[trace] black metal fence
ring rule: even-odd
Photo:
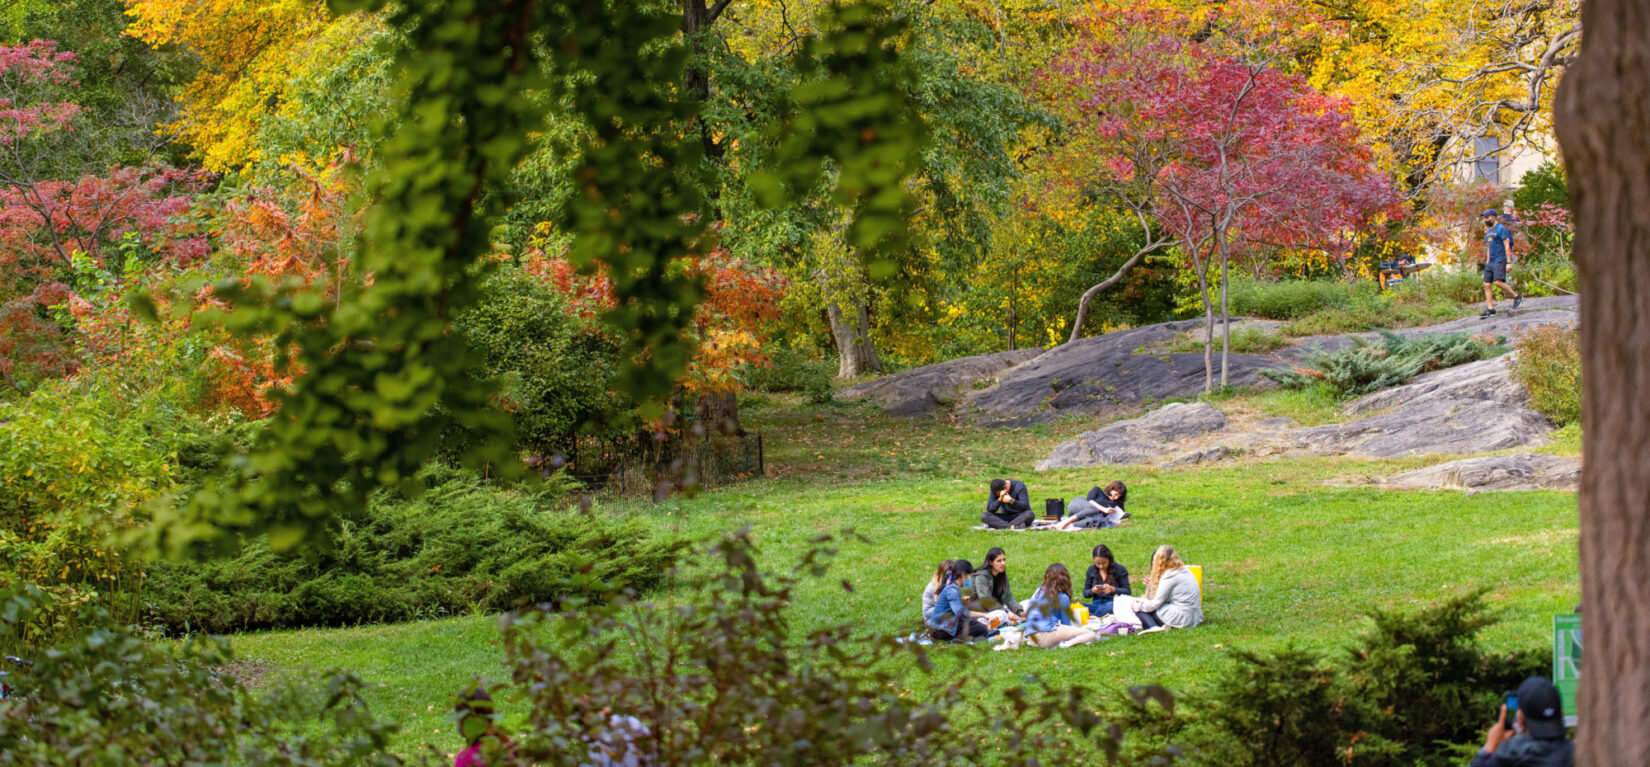
[[[763,435],[758,433],[698,435],[689,433],[657,439],[650,435],[627,439],[583,439],[567,447],[554,463],[565,467],[569,475],[589,488],[613,490],[622,494],[657,493],[693,485],[717,486],[762,476],[765,471]]]

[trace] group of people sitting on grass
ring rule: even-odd
[[[1059,562],[1046,567],[1040,585],[1024,603],[1017,601],[1010,588],[1006,556],[1002,547],[991,547],[978,570],[968,560],[944,560],[938,565],[922,595],[922,614],[930,639],[937,641],[966,641],[985,637],[1007,628],[1018,628],[1024,639],[1040,647],[1071,646],[1095,641],[1100,633],[1077,619],[1072,605],[1084,604],[1092,618],[1102,620],[1113,613],[1118,596],[1133,597],[1128,571],[1105,544],[1095,546],[1080,594],[1075,590],[1067,567]],[[1194,627],[1203,621],[1199,583],[1172,546],[1164,545],[1155,550],[1141,597],[1130,602],[1128,611],[1142,629]]]
[[[1059,519],[1038,520],[1031,506],[1028,491],[1024,482],[1014,479],[994,479],[990,482],[985,511],[981,519],[986,526],[993,529],[1025,529],[1038,528],[1064,530],[1116,527],[1131,516],[1123,509],[1128,490],[1122,481],[1114,481],[1103,487],[1095,486],[1085,495],[1072,498],[1064,507],[1064,513]]]

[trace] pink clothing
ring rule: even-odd
[[[482,759],[480,741],[459,752],[455,758],[454,767],[486,767],[486,762]]]

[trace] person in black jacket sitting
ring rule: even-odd
[[[993,529],[1028,528],[1036,518],[1031,509],[1028,492],[1024,482],[1017,480],[993,479],[990,484],[988,498],[985,511],[982,515],[982,522]]]
[[[1102,616],[1111,614],[1115,596],[1131,594],[1128,570],[1114,559],[1111,551],[1105,544],[1099,544],[1092,549],[1093,564],[1087,570],[1082,596],[1089,606],[1091,615]]]

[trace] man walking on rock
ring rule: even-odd
[[[1505,291],[1513,295],[1513,309],[1517,309],[1522,301],[1522,297],[1508,282],[1507,272],[1512,232],[1502,223],[1500,213],[1493,209],[1487,209],[1481,214],[1486,226],[1486,242],[1488,255],[1483,274],[1483,280],[1486,299],[1486,310],[1480,314],[1480,318],[1487,318],[1496,314],[1493,288],[1498,285]]]

